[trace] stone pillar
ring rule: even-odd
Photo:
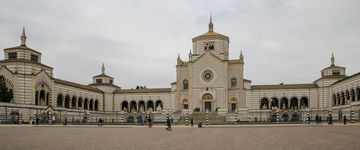
[[[234,121],[235,125],[238,124],[237,120],[239,119],[237,118],[238,116],[237,117],[238,113],[236,109],[235,112],[235,123]]]
[[[276,123],[279,124],[279,109],[277,109],[276,112]]]
[[[353,120],[355,119],[354,110],[351,110],[350,119],[351,123],[352,123],[356,122]]]
[[[21,126],[22,122],[22,115],[20,111],[19,113],[19,123]]]
[[[87,120],[87,124],[90,125],[90,113],[87,112],[86,114]]]
[[[49,112],[48,117],[49,125],[53,124],[52,123],[52,114],[53,113]]]
[[[185,125],[188,126],[188,120],[189,118],[188,119],[188,115],[189,117],[188,112],[186,112],[185,117]]]
[[[124,121],[125,123],[124,118],[124,113],[125,112],[121,111],[121,125],[124,125]]]
[[[75,109],[78,109],[78,103],[79,99],[78,97],[75,101]]]
[[[210,112],[206,111],[206,125],[209,125],[208,121],[209,123],[208,117],[209,113]]]

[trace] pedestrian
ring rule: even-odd
[[[171,126],[171,121],[169,117],[167,119],[167,124],[168,128],[167,126],[166,131],[172,131]]]
[[[345,114],[343,118],[344,124],[345,126],[347,122],[347,120],[346,115]]]
[[[193,118],[191,118],[191,122],[189,123],[191,123],[191,127],[193,127]]]
[[[317,114],[315,118],[316,124],[319,124],[319,118]]]
[[[144,125],[144,121],[141,117],[141,125],[143,126]]]
[[[67,118],[65,118],[64,121],[64,125],[67,125]]]
[[[329,119],[329,124],[332,125],[333,125],[332,120],[332,116],[330,114]]]
[[[202,122],[199,122],[198,124],[198,128],[202,128]]]
[[[310,125],[310,121],[311,119],[310,115],[308,115],[307,119],[308,121],[309,126]]]
[[[101,118],[99,118],[98,122],[98,126],[101,126]]]
[[[321,126],[322,124],[322,117],[320,115],[319,120]]]
[[[173,124],[173,117],[171,117],[171,124]]]
[[[150,129],[152,126],[152,120],[149,116],[148,121],[148,125]]]

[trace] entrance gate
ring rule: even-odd
[[[205,102],[205,111],[208,110],[206,111],[211,112],[211,102]]]

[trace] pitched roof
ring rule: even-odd
[[[153,88],[151,89],[118,89],[113,92],[115,93],[156,93],[171,92],[171,88]]]
[[[43,66],[43,67],[47,67],[48,68],[53,69],[53,68],[43,64],[36,61],[29,60],[25,59],[7,59],[3,60],[0,60],[0,63],[13,62],[22,62],[31,63]]]
[[[344,77],[344,78],[337,81],[330,85],[333,85],[346,80],[349,79],[358,75],[360,75],[360,72],[357,73],[350,76]]]
[[[20,49],[29,50],[39,54],[41,54],[41,53],[26,46],[22,45],[20,46],[19,46],[3,49],[5,50],[9,50]]]
[[[83,89],[92,91],[97,92],[104,92],[100,90],[99,89],[84,85],[68,81],[55,78],[54,81],[54,83],[56,83],[70,86]]]
[[[114,79],[112,78],[114,77],[111,77],[107,75],[106,75],[103,73],[101,74],[93,77],[106,77]]]

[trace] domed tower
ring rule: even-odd
[[[192,39],[193,45],[193,53],[190,60],[194,61],[207,51],[208,51],[222,60],[228,60],[229,52],[229,37],[218,33],[214,32],[214,25],[212,21],[212,17],[210,13],[210,21],[208,25],[208,32]]]
[[[105,74],[105,68],[103,63],[102,66],[102,73],[99,75],[93,77],[93,83],[88,86],[94,87],[104,92],[104,99],[103,110],[106,111],[113,111],[114,109],[114,105],[113,93],[116,89],[120,89],[121,88],[115,85],[114,84],[114,78],[109,76]]]

